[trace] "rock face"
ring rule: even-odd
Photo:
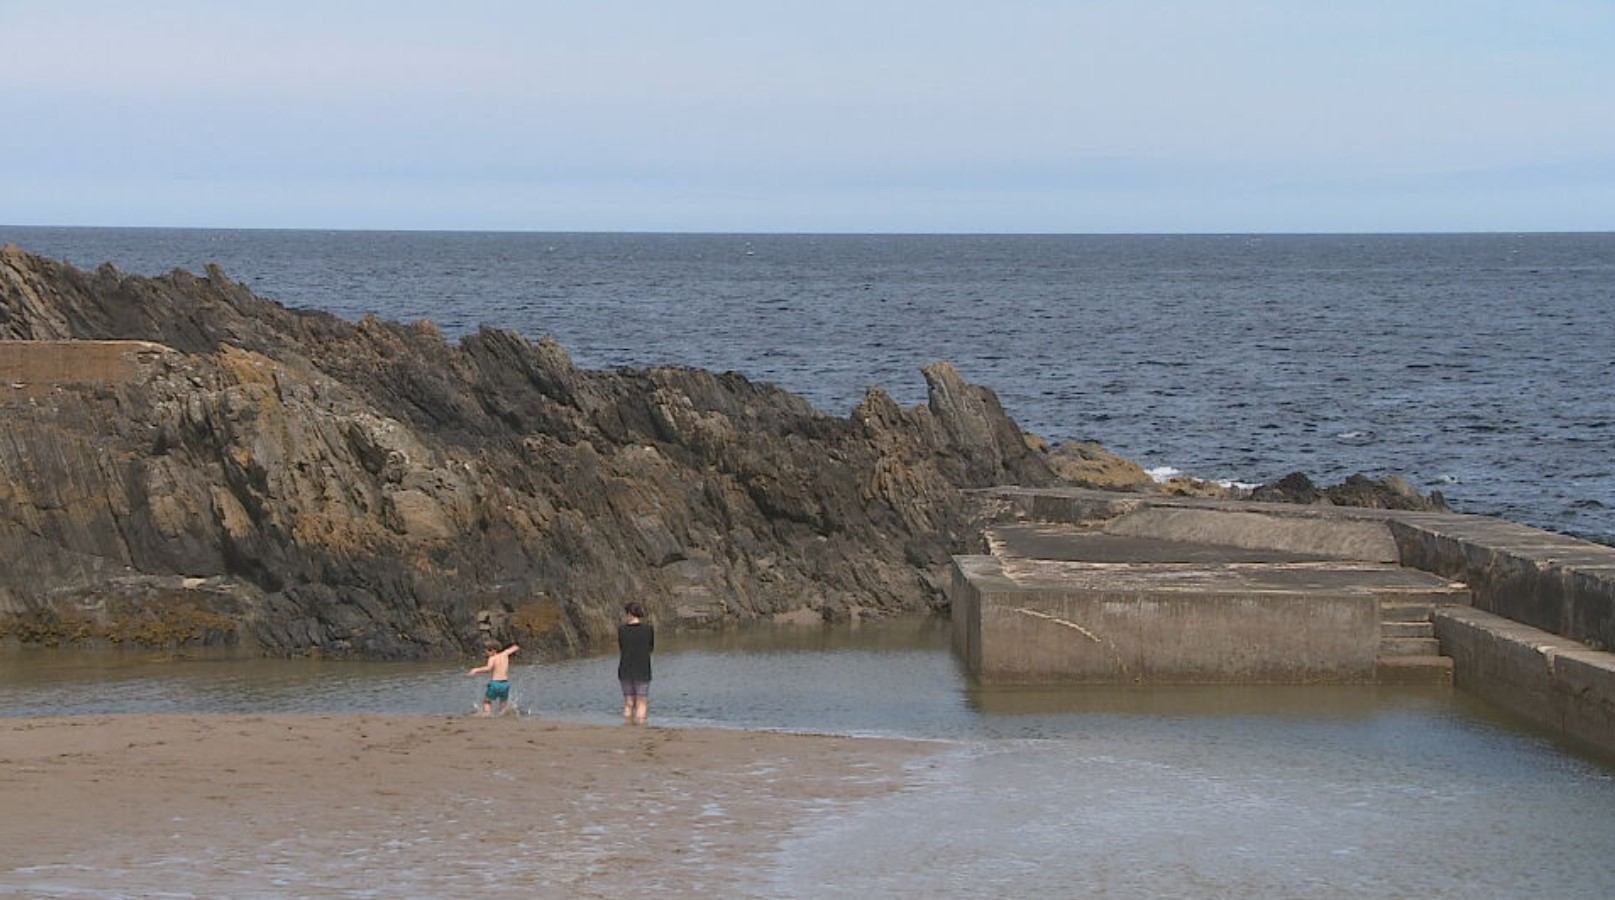
[[[1259,486],[1250,493],[1248,500],[1350,506],[1384,509],[1449,512],[1444,496],[1438,490],[1424,496],[1403,478],[1393,475],[1378,480],[1362,474],[1349,475],[1341,484],[1319,488],[1304,473],[1294,472],[1272,483]]]
[[[455,653],[487,634],[576,652],[609,636],[621,601],[638,598],[668,625],[812,614],[830,619],[939,605],[945,564],[975,533],[963,489],[1000,484],[1047,484],[1055,477],[988,389],[968,384],[946,363],[926,368],[929,406],[905,409],[874,388],[847,419],[824,415],[790,393],[734,375],[679,368],[593,372],[576,369],[558,344],[486,329],[450,345],[430,323],[351,322],[262,300],[212,266],[205,275],[129,276],[105,265],[92,274],[9,247],[0,252],[0,424],[0,632],[31,641],[79,638],[236,643],[265,652],[401,657]]]
[[[1089,441],[1064,442],[1049,452],[1049,465],[1062,481],[1078,486],[1098,489],[1130,491],[1148,491],[1156,489],[1154,479],[1137,463],[1111,452],[1098,443]]]

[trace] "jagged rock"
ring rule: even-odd
[[[9,247],[0,251],[0,461],[0,638],[232,641],[265,652],[414,657],[457,652],[490,632],[563,651],[583,651],[610,635],[622,600],[640,599],[671,624],[783,618],[831,620],[939,605],[947,556],[974,536],[962,488],[1055,480],[1047,464],[986,388],[968,384],[946,363],[926,368],[929,404],[905,410],[874,389],[848,419],[823,415],[798,396],[735,375],[680,368],[594,372],[577,369],[559,345],[486,328],[452,345],[429,323],[350,322],[265,301],[217,270],[135,278],[104,265],[92,274]]]
[[[1326,497],[1321,493],[1311,479],[1302,472],[1292,472],[1274,482],[1261,485],[1253,489],[1249,499],[1264,502],[1283,502],[1305,504],[1328,502]]]
[[[1337,505],[1375,508],[1445,512],[1449,510],[1441,491],[1433,491],[1428,495],[1423,495],[1406,480],[1394,474],[1381,479],[1374,479],[1361,474],[1354,474],[1338,485],[1325,489],[1325,493],[1331,502]]]
[[[1222,483],[1195,478],[1191,476],[1176,475],[1166,479],[1157,486],[1158,492],[1176,495],[1225,499],[1244,499],[1246,495],[1245,491]]]
[[[1340,484],[1319,489],[1304,473],[1296,472],[1285,476],[1277,481],[1254,489],[1248,499],[1259,501],[1338,505],[1375,508],[1445,512],[1449,509],[1441,492],[1435,491],[1423,496],[1401,476],[1392,475],[1382,479],[1374,479],[1362,474],[1351,475]]]
[[[1153,489],[1155,481],[1138,463],[1110,452],[1097,442],[1085,441],[1069,441],[1061,444],[1049,452],[1047,459],[1049,467],[1060,480],[1081,486],[1100,489],[1132,491]]]

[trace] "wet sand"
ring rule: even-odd
[[[0,719],[0,894],[117,896],[325,894],[398,897],[505,887],[528,896],[618,896],[625,891],[725,895],[765,894],[768,857],[790,832],[906,786],[912,764],[936,752],[936,745],[914,742],[739,731],[586,726],[526,718],[179,715]]]

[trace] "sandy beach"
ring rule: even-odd
[[[735,896],[768,893],[762,867],[783,838],[852,804],[903,789],[909,765],[936,751],[936,744],[743,731],[586,726],[525,718],[182,715],[0,719],[0,896],[230,896],[287,895],[422,896],[498,888],[529,896],[620,896],[624,891]]]

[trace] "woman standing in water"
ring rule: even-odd
[[[624,607],[624,622],[618,628],[618,639],[620,654],[618,676],[624,700],[623,715],[625,723],[642,725],[646,723],[648,712],[648,695],[651,679],[651,655],[654,649],[654,627],[645,620],[645,609],[639,602],[628,602]]]

